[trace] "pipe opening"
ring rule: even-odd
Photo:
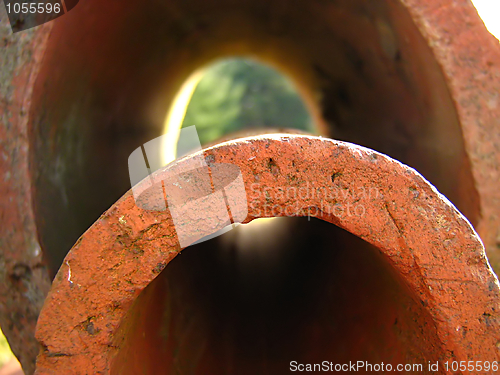
[[[320,363],[325,360],[337,364],[361,361],[390,364],[421,363],[438,359],[441,354],[441,344],[429,313],[396,273],[377,248],[332,224],[313,218],[276,218],[272,220],[258,219],[216,238],[185,249],[138,297],[123,324],[116,344],[120,349],[113,361],[112,374],[159,373],[221,374],[226,373],[249,374],[284,374],[290,372],[290,362],[305,363]]]
[[[163,166],[176,158],[176,145],[178,141],[180,128],[195,125],[198,136],[202,146],[207,146],[225,140],[251,135],[273,132],[287,132],[319,135],[320,134],[296,86],[290,79],[274,68],[251,58],[234,57],[218,60],[192,73],[184,83],[174,99],[165,121],[165,139],[163,143]]]

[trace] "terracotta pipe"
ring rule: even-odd
[[[361,360],[390,363],[440,363],[439,373],[452,373],[444,371],[445,361],[499,361],[500,287],[487,261],[482,243],[471,225],[448,200],[414,170],[380,153],[355,145],[316,137],[297,135],[266,135],[224,143],[175,162],[154,174],[153,178],[179,199],[201,188],[192,164],[201,156],[211,165],[233,165],[240,169],[246,194],[243,198],[232,188],[226,189],[228,200],[244,204],[249,213],[243,222],[278,215],[310,215],[327,222],[307,240],[309,259],[319,257],[321,264],[304,261],[292,265],[293,279],[301,280],[262,298],[251,293],[264,290],[233,277],[228,278],[236,289],[230,292],[222,274],[238,270],[233,265],[214,262],[217,242],[203,242],[213,247],[204,251],[197,245],[181,252],[178,233],[170,213],[174,208],[162,211],[138,208],[131,191],[124,195],[79,239],[67,256],[55,279],[38,321],[36,337],[43,347],[37,362],[37,374],[120,374],[197,373],[279,374],[289,372],[289,361],[316,362],[320,359],[345,362]],[[188,204],[174,207],[177,215],[204,217],[210,223],[203,228],[194,224],[188,228],[189,241],[195,241],[225,226],[212,207],[200,202],[195,210]],[[161,206],[165,196],[153,193],[148,177],[135,188],[143,192],[138,201],[149,208]],[[185,180],[191,181],[175,190],[174,181]],[[293,240],[284,244],[294,251],[294,233],[287,233]],[[230,182],[235,178],[222,173],[220,178]],[[330,238],[336,226],[345,230]],[[317,242],[319,233],[331,241]],[[278,309],[285,304],[287,313]]]
[[[483,239],[493,268],[500,269],[498,246],[500,222],[500,194],[498,189],[499,137],[500,48],[497,40],[487,32],[469,0],[336,1],[332,2],[304,1],[285,6],[278,1],[213,1],[210,6],[200,0],[149,2],[84,0],[66,15],[42,26],[12,35],[4,10],[0,5],[0,33],[3,45],[0,51],[0,138],[0,249],[4,262],[0,263],[0,325],[26,372],[32,374],[38,346],[33,336],[37,317],[51,281],[66,254],[81,234],[129,188],[126,158],[135,148],[160,134],[168,105],[185,79],[200,66],[221,57],[241,55],[256,57],[281,69],[296,81],[325,135],[370,147],[417,169],[464,213]]]

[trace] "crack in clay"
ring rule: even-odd
[[[393,215],[389,209],[388,203],[386,202],[385,201],[385,206],[386,210],[388,213],[390,218],[400,234],[401,235],[403,236],[403,231],[397,223]]]

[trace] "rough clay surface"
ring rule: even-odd
[[[454,207],[414,170],[382,154],[351,144],[307,136],[275,135],[243,139],[222,144],[204,151],[205,160],[214,163],[230,163],[240,167],[248,196],[251,186],[262,188],[261,203],[249,205],[248,221],[260,216],[264,204],[279,207],[281,212],[295,204],[309,209],[302,213],[316,212],[318,217],[337,225],[378,247],[419,298],[434,320],[440,338],[449,358],[457,360],[499,360],[500,289],[498,282],[487,261],[483,245],[469,223]],[[128,192],[99,219],[78,241],[68,255],[57,275],[40,316],[36,335],[43,347],[37,362],[37,374],[69,373],[73,374],[108,373],[118,348],[113,345],[120,323],[138,295],[181,250],[169,211],[146,211],[137,207],[132,194]],[[365,200],[366,215],[361,216],[337,215],[320,209],[326,204],[335,205],[334,201],[329,202],[312,195],[293,201],[275,192],[288,187],[315,189],[332,185],[347,190],[362,187],[366,189],[375,188],[382,192],[379,197]],[[155,179],[168,181],[174,176],[192,169],[193,155],[156,172]],[[163,200],[151,194],[150,201],[152,205]],[[197,232],[196,227],[193,231],[193,240],[207,234]],[[221,228],[214,224],[213,231]],[[264,188],[272,193],[266,195]]]
[[[11,32],[3,4],[0,8],[0,188],[0,324],[14,353],[21,363],[26,374],[34,373],[36,352],[40,349],[33,335],[38,315],[50,286],[50,280],[46,268],[42,262],[42,253],[36,235],[36,230],[31,203],[31,183],[28,171],[28,136],[27,127],[30,104],[30,88],[36,75],[36,69],[43,53],[43,44],[48,35],[48,27],[42,27],[15,34]]]
[[[500,272],[500,191],[497,184],[500,179],[500,107],[500,45],[498,40],[486,31],[484,25],[469,0],[451,2],[447,0],[428,1],[414,0],[402,0],[428,43],[441,66],[449,84],[450,91],[455,103],[460,120],[467,152],[471,164],[476,188],[479,192],[481,217],[476,227],[486,247],[490,261],[496,272]]]

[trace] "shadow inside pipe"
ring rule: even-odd
[[[358,372],[369,372],[365,366],[384,363],[396,369],[397,364],[424,365],[411,369],[416,373],[426,373],[429,360],[434,363],[443,355],[434,323],[422,303],[407,286],[378,249],[332,224],[317,219],[297,218],[257,219],[212,240],[184,249],[139,296],[121,328],[116,344],[119,349],[112,363],[112,374],[287,374],[298,364],[322,364],[326,366],[362,361],[364,367],[358,367]]]

